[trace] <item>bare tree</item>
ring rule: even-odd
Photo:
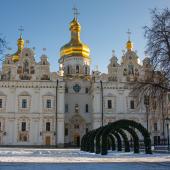
[[[5,39],[6,38],[0,37],[0,61],[3,61],[4,56],[3,58],[4,53],[7,48],[7,43]]]
[[[133,90],[133,93],[137,93],[140,96],[146,95],[151,96],[160,96],[164,92],[170,91],[169,85],[170,75],[170,10],[167,8],[160,11],[156,10],[158,9],[153,9],[151,12],[152,23],[151,26],[146,26],[144,27],[145,33],[145,37],[147,40],[147,49],[146,51],[149,56],[149,59],[151,64],[152,70],[150,70],[146,71],[145,78],[141,80],[139,78],[134,84],[135,90]]]
[[[147,53],[149,54],[152,64],[153,65],[155,70],[157,70],[161,71],[169,80],[170,76],[170,10],[167,8],[160,11],[159,11],[156,9],[155,9],[151,11],[152,19],[152,24],[149,28],[149,26],[146,26],[144,27],[145,31],[145,37],[147,40]]]
[[[147,106],[145,107],[151,109],[159,108],[159,112],[162,115],[163,131],[162,133],[164,137],[164,126],[165,118],[167,115],[167,110],[165,109],[165,105],[167,108],[166,101],[166,96],[167,92],[170,92],[170,88],[169,84],[170,78],[170,10],[167,8],[160,11],[154,8],[151,12],[151,17],[152,19],[151,26],[146,26],[144,27],[145,33],[145,37],[147,41],[147,47],[146,51],[149,57],[145,60],[148,62],[145,67],[145,73],[143,78],[142,79],[138,79],[136,82],[132,83],[133,89],[131,92],[132,94],[139,97],[138,103],[145,102],[143,103]],[[148,65],[147,67],[148,63],[150,63],[149,66]],[[157,101],[155,105],[155,100]]]

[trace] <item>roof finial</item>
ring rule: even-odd
[[[80,13],[79,13],[77,8],[75,4],[73,8],[72,8],[75,20],[76,18],[77,20],[77,18]]]
[[[115,50],[113,48],[112,53],[113,58],[115,55]]]
[[[18,30],[20,31],[20,37],[22,37],[22,33],[24,30],[23,26],[20,26]]]
[[[127,33],[128,35],[128,40],[130,40],[131,36],[131,32],[129,28]]]

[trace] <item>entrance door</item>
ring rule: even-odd
[[[78,148],[80,145],[80,136],[79,135],[75,135],[74,138],[74,143]]]
[[[80,147],[80,136],[77,136],[76,143],[77,141],[77,147]]]
[[[48,145],[52,144],[51,143],[51,137],[50,136],[46,136],[45,140],[45,144]]]
[[[154,136],[154,145],[159,145],[160,143],[160,136]]]

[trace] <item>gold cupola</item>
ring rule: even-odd
[[[75,18],[71,21],[70,26],[71,38],[70,42],[66,44],[62,47],[61,46],[60,53],[60,57],[69,56],[80,56],[86,58],[90,58],[90,51],[89,47],[85,44],[81,42],[80,37],[81,26],[78,21],[77,17],[73,17]]]
[[[126,46],[127,50],[131,51],[133,48],[133,44],[129,39],[126,44]]]
[[[19,56],[22,51],[24,47],[24,40],[22,39],[22,35],[20,35],[19,39],[17,41],[18,50],[17,51],[14,55],[13,53],[12,60],[14,62],[18,62],[19,60]]]
[[[127,31],[128,36],[128,40],[126,44],[126,47],[128,51],[131,51],[133,48],[133,44],[130,39],[131,33],[129,29],[128,28],[128,33]]]
[[[23,41],[22,36],[21,34],[17,42],[18,47],[18,51],[22,52],[21,51],[23,50],[24,46],[24,39]]]

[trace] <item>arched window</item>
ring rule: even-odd
[[[128,67],[128,74],[134,74],[134,66],[131,64],[129,64]]]
[[[46,122],[46,131],[50,131],[51,127],[50,129],[50,122]]]
[[[70,67],[68,65],[67,70],[67,74],[70,74]]]
[[[22,66],[18,66],[17,73],[20,74],[22,73]]]
[[[89,112],[89,108],[87,103],[85,106],[85,110],[87,114]]]
[[[76,69],[76,73],[79,73],[79,66],[77,64]]]
[[[24,73],[28,73],[29,75],[29,64],[27,60],[22,64],[24,65],[23,70]]]
[[[78,104],[75,104],[75,113],[78,113],[79,112],[79,108]]]
[[[126,76],[127,74],[127,69],[125,68],[123,72],[123,75]]]
[[[30,71],[31,74],[34,74],[35,72],[34,68],[35,67],[31,66]]]
[[[22,99],[22,108],[27,108],[27,100],[26,99]]]
[[[85,73],[87,76],[88,73],[88,69],[86,65],[85,67]]]

